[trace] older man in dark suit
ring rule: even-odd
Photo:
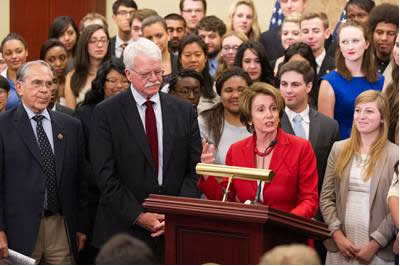
[[[86,165],[84,159],[82,128],[79,121],[66,115],[46,109],[50,100],[53,75],[48,64],[43,61],[34,61],[23,65],[17,74],[16,90],[21,98],[21,105],[0,115],[0,256],[7,256],[8,247],[36,259],[38,263],[51,264],[73,264],[76,260],[78,250],[83,247],[86,236],[81,232],[85,232],[85,189],[83,176],[86,172]]]
[[[164,214],[145,212],[141,204],[151,193],[190,197],[199,197],[197,186],[198,177],[195,172],[195,166],[200,161],[201,143],[196,113],[191,103],[163,93],[159,91],[162,80],[161,51],[152,41],[140,38],[125,49],[123,57],[126,69],[126,74],[131,84],[130,89],[98,104],[95,109],[90,139],[90,150],[91,160],[101,193],[94,233],[94,243],[98,248],[114,235],[118,233],[126,232],[146,242],[157,254],[162,255],[163,245],[160,236],[164,231]]]
[[[329,154],[334,142],[339,140],[339,127],[336,121],[324,115],[309,107],[308,102],[308,94],[311,90],[315,73],[307,61],[291,61],[282,66],[279,73],[280,81],[280,90],[284,99],[286,107],[281,122],[281,128],[289,133],[309,140],[312,146],[317,159],[317,167],[319,179],[318,182],[318,192],[320,193],[322,186]],[[321,242],[317,240],[316,245],[317,251],[323,262],[325,258],[326,251]],[[323,221],[319,210],[315,218],[321,221]]]

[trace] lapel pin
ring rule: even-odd
[[[59,140],[63,140],[64,137],[63,134],[59,133],[57,136],[57,137]]]

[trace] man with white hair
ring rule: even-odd
[[[199,197],[197,186],[198,177],[195,172],[195,166],[200,161],[201,147],[201,142],[196,113],[192,104],[159,91],[162,80],[161,51],[152,41],[141,38],[126,47],[123,56],[126,69],[126,75],[131,83],[131,87],[127,92],[121,93],[97,105],[94,114],[90,140],[90,150],[91,160],[101,193],[94,233],[94,245],[99,247],[117,233],[126,232],[146,242],[160,258],[163,252],[163,240],[161,236],[164,231],[164,215],[145,211],[142,206],[143,201],[151,194],[158,194],[189,197]]]
[[[8,256],[8,248],[31,257],[35,259],[37,264],[76,264],[78,253],[85,245],[87,227],[87,190],[88,166],[85,160],[84,139],[81,125],[78,120],[62,113],[52,111],[47,108],[50,101],[54,77],[50,67],[46,62],[39,60],[26,63],[17,72],[16,90],[21,100],[19,106],[0,114],[0,259]]]

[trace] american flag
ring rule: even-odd
[[[270,29],[277,27],[280,27],[283,21],[284,17],[284,16],[281,9],[280,2],[279,0],[276,0],[271,18],[269,28]]]
[[[337,30],[338,30],[340,25],[347,20],[347,16],[345,8],[347,4],[347,2],[350,0],[346,0],[346,3],[343,9],[339,20],[335,27],[334,31],[332,35],[333,35],[333,40],[336,40],[337,36]]]

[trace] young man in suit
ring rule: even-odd
[[[326,42],[330,39],[331,33],[329,27],[329,23],[328,18],[326,14],[322,12],[318,13],[310,12],[303,15],[300,20],[301,37],[303,42],[310,46],[313,52],[317,65],[317,80],[324,75],[335,69],[335,59],[327,55],[325,47]]]
[[[163,237],[159,237],[164,233],[164,215],[145,211],[141,205],[150,194],[159,194],[189,197],[200,197],[197,187],[198,176],[195,171],[196,164],[200,162],[201,142],[196,113],[191,103],[159,91],[162,80],[161,52],[157,45],[151,41],[144,38],[140,38],[125,49],[123,57],[126,70],[126,75],[131,84],[130,89],[126,92],[121,93],[97,105],[94,113],[90,142],[90,152],[93,169],[97,179],[101,195],[94,231],[94,246],[100,247],[115,234],[126,232],[146,242],[161,259],[163,252]]]
[[[322,12],[318,13],[313,12],[309,13],[304,13],[300,20],[301,37],[303,42],[310,46],[313,52],[317,66],[316,81],[319,83],[322,76],[323,76],[336,68],[335,58],[334,58],[327,54],[325,47],[330,45],[326,42],[330,42],[331,36],[328,18],[326,14]],[[318,99],[319,94],[319,90],[316,90],[313,95],[314,99]]]
[[[281,128],[288,133],[308,139],[310,141],[317,159],[317,167],[319,179],[318,182],[318,193],[320,193],[322,186],[329,154],[334,142],[339,140],[339,127],[336,121],[324,115],[309,107],[308,102],[308,94],[311,90],[314,77],[314,71],[307,61],[291,61],[282,66],[279,73],[280,83],[280,90],[285,102],[285,111],[281,120]],[[316,247],[317,251],[321,257],[321,260],[325,258],[326,251],[323,247],[322,242],[317,242]],[[322,221],[319,210],[315,218]]]
[[[85,162],[82,128],[79,121],[67,115],[47,109],[51,96],[53,74],[48,64],[43,61],[33,61],[22,66],[17,73],[16,89],[21,99],[21,104],[16,108],[1,114],[0,121],[0,257],[8,256],[7,247],[32,257],[42,264],[72,264],[76,262],[78,250],[83,248],[86,238],[85,232],[86,216],[85,208],[86,204],[86,180],[87,166]]]
[[[111,52],[112,56],[121,57],[123,51],[128,44],[132,42],[131,37],[131,33],[130,20],[134,13],[138,8],[136,2],[133,0],[118,0],[113,3],[112,9],[113,13],[112,18],[116,24],[118,28],[118,32],[116,36],[115,36],[110,39],[109,50]]]

